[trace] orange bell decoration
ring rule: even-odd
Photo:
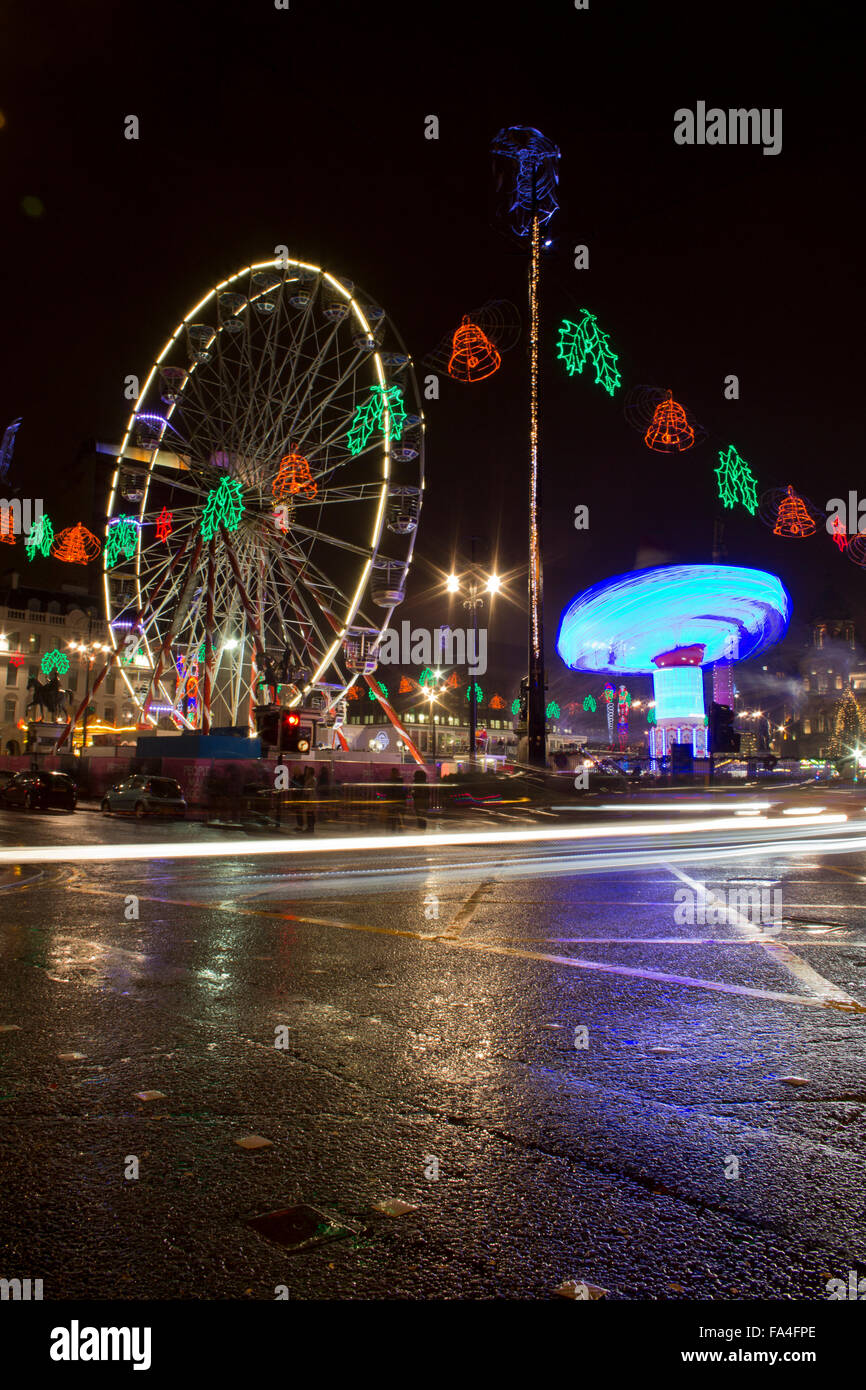
[[[816,528],[803,500],[789,484],[786,495],[779,504],[776,522],[773,529],[775,535],[792,538],[804,538],[814,533]]]
[[[309,461],[302,455],[293,450],[281,460],[272,488],[274,499],[279,502],[287,496],[299,494],[311,501],[315,498],[318,490],[317,485],[312,476]]]
[[[479,326],[471,323],[468,315],[462,319],[462,324],[454,334],[452,344],[452,353],[448,363],[448,374],[454,379],[467,382],[475,382],[490,376],[498,370],[501,364],[501,356],[491,341]]]
[[[668,398],[655,408],[653,420],[644,437],[646,445],[655,451],[669,453],[690,448],[695,443],[695,432],[689,422],[684,408],[672,398],[672,393],[668,390]]]
[[[58,533],[50,553],[54,558],[68,563],[87,564],[99,554],[101,546],[96,536],[79,522],[75,526],[65,529]]]

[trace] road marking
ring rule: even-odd
[[[232,902],[200,902],[157,897],[142,897],[141,901],[151,901],[170,906],[184,906],[209,911],[224,911],[239,915],[374,934],[380,934],[439,943],[453,949],[470,949],[485,953],[550,963],[569,968],[697,988],[733,995],[810,1007],[843,1007],[866,1013],[866,1008],[840,991],[834,1000],[814,994],[805,996],[765,990],[665,972],[642,969],[501,945],[476,938],[437,936],[406,930],[255,908],[243,908]],[[70,890],[100,897],[125,895],[120,891],[72,885]]]
[[[481,882],[468,897],[445,931],[439,935],[444,939],[454,939],[460,937],[465,928],[470,922],[483,894],[496,883],[496,879],[492,877]]]
[[[866,1012],[866,1007],[845,991],[828,981],[785,945],[775,940],[768,940],[756,925],[738,911],[729,907],[725,899],[707,891],[704,885],[691,878],[674,865],[669,865],[671,873],[695,892],[697,897],[701,896],[726,908],[726,921],[742,934],[744,939],[760,946],[777,963],[785,967],[804,988],[810,989],[821,998],[831,1000],[846,1007]]]

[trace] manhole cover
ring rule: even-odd
[[[307,1204],[300,1204],[291,1207],[266,1213],[251,1219],[245,1223],[267,1238],[293,1251],[301,1251],[324,1242],[357,1234],[353,1230],[336,1222],[324,1212]]]
[[[846,930],[846,924],[835,922],[817,922],[812,920],[794,917],[784,917],[766,925],[808,933],[819,934],[838,933]]]

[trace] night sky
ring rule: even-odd
[[[860,433],[862,126],[853,10],[830,5],[634,4],[548,0],[530,5],[292,2],[286,13],[271,2],[118,5],[116,0],[91,0],[84,6],[23,7],[2,21],[2,200],[5,237],[4,368],[0,382],[0,426],[24,416],[6,491],[42,497],[57,526],[95,520],[76,461],[86,440],[119,440],[128,412],[123,377],[146,371],[173,326],[211,285],[251,260],[266,259],[278,243],[353,280],[390,313],[418,363],[469,310],[494,297],[525,307],[525,256],[492,222],[490,138],[505,124],[535,125],[561,147],[560,201],[543,283],[543,417],[547,650],[552,693],[577,689],[553,650],[561,608],[580,588],[641,562],[709,560],[718,503],[713,472],[717,450],[734,442],[765,488],[792,484],[820,505],[865,484]],[[440,401],[428,402],[427,490],[410,592],[400,616],[424,624],[449,617],[424,588],[475,535],[485,540],[518,599],[525,589],[526,353],[521,343],[492,379],[469,387],[442,380]],[[799,621],[827,602],[846,606],[864,634],[864,572],[838,553],[824,532],[806,541],[782,540],[739,507],[726,525],[727,560],[774,569],[790,589]],[[675,109],[707,105],[783,109],[783,151],[768,157],[759,146],[684,148],[673,143]],[[670,388],[708,430],[707,442],[681,455],[652,454],[623,419],[624,392],[642,382]],[[558,321],[590,307],[618,352],[624,386],[612,400],[588,374],[569,379],[554,354]],[[491,638],[519,664],[525,618],[503,602]],[[29,583],[82,582],[82,570],[28,566]],[[574,244],[589,245],[590,270],[573,269]],[[738,374],[740,401],[723,399],[724,376]],[[590,506],[590,531],[574,530],[574,507]],[[140,140],[124,140],[124,116],[139,116]],[[424,139],[425,115],[439,116],[439,141]],[[107,499],[108,458],[97,486]]]

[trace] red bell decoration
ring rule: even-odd
[[[475,382],[490,376],[498,370],[501,364],[501,356],[491,341],[479,326],[472,323],[467,315],[463,317],[462,324],[453,335],[452,352],[447,366],[448,374],[454,379],[467,382]]]
[[[667,400],[663,401],[655,408],[653,420],[644,437],[646,445],[655,451],[669,453],[690,448],[695,443],[695,432],[689,422],[684,407],[672,399],[672,394],[669,390]]]

